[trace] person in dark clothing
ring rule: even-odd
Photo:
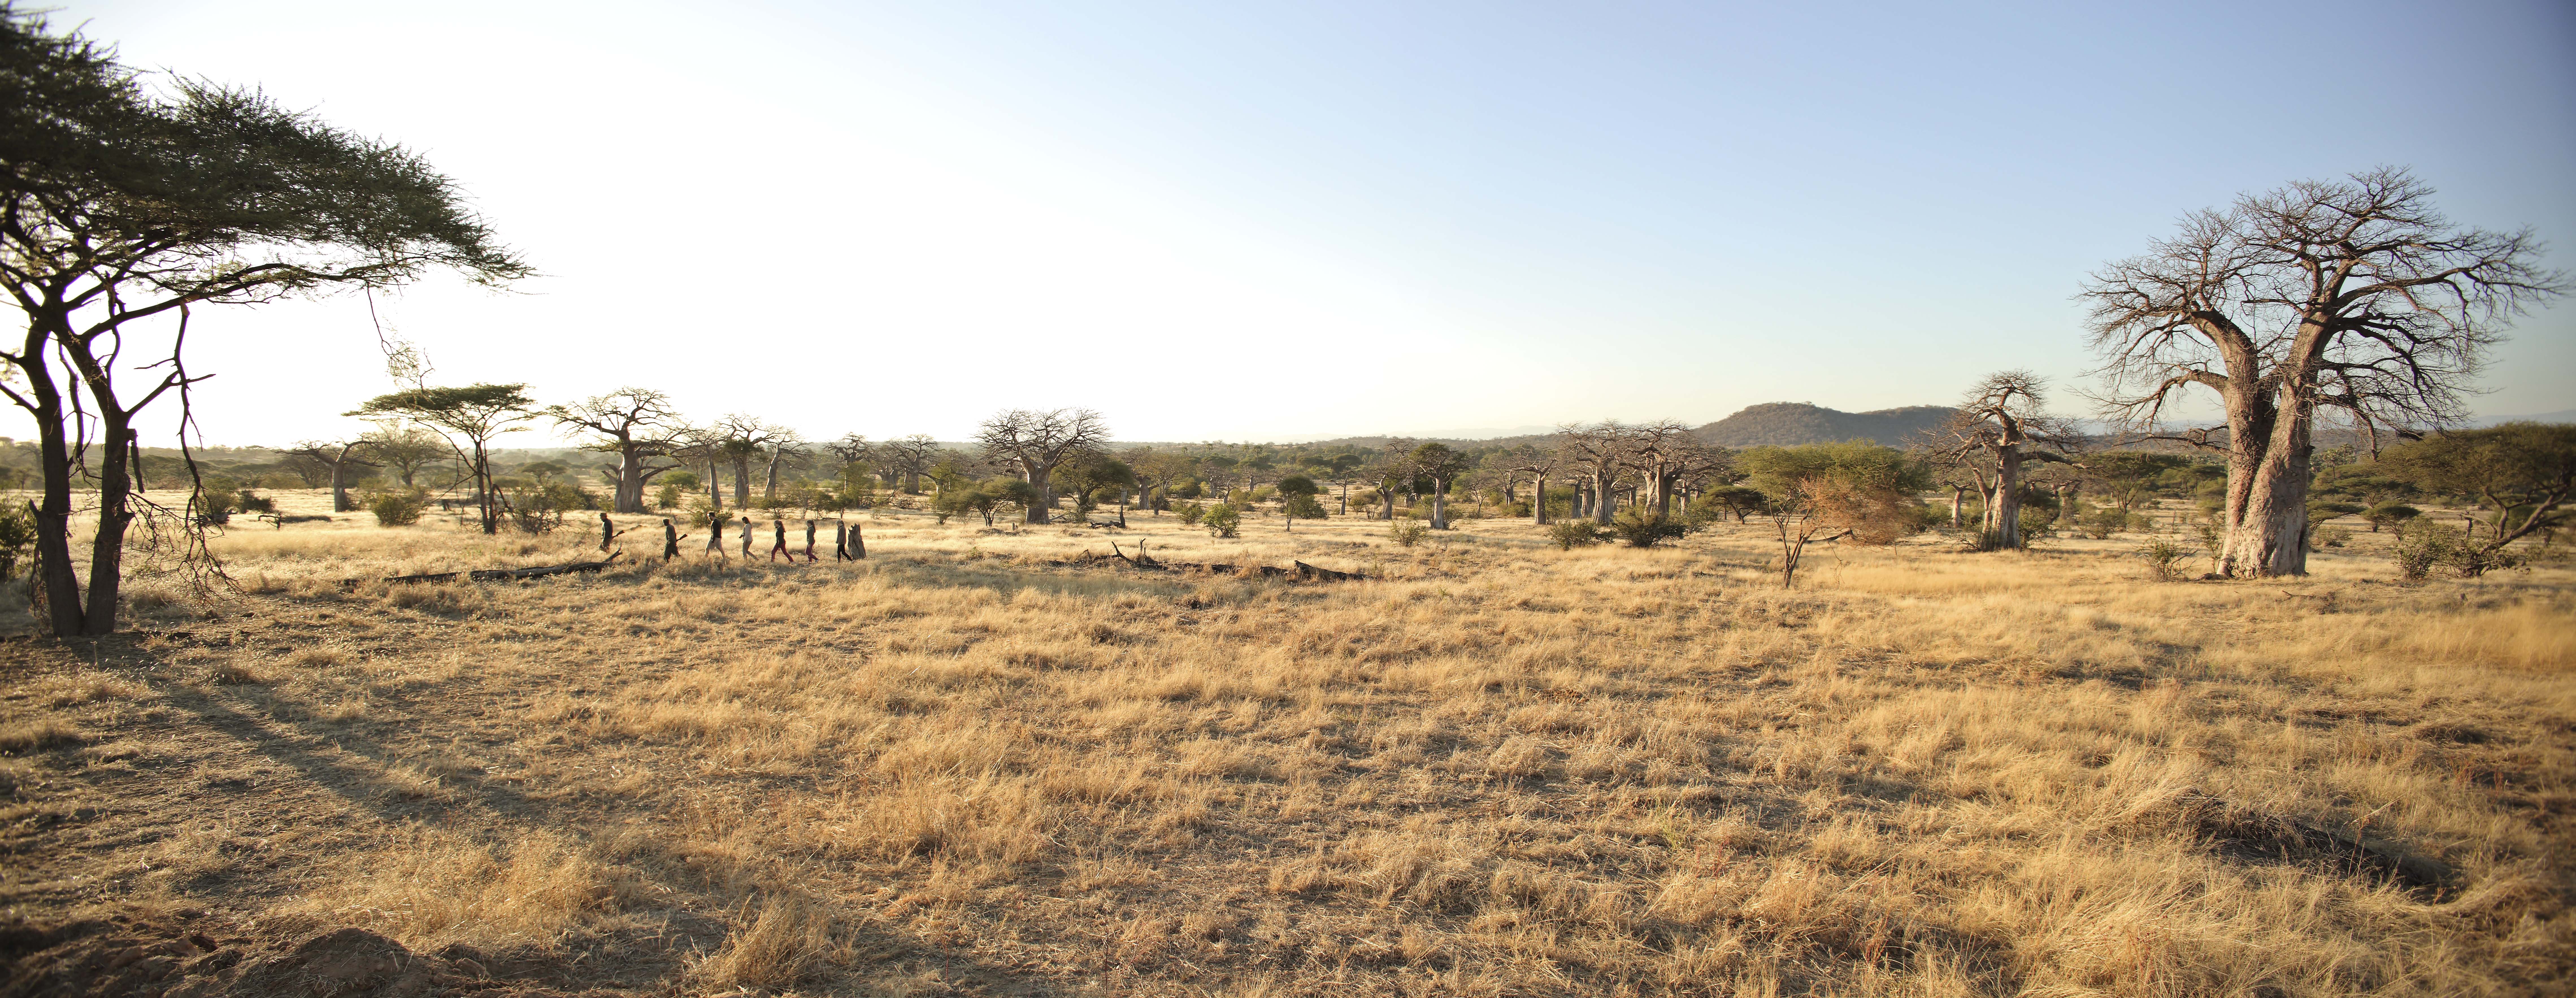
[[[770,561],[775,562],[780,555],[785,555],[791,564],[794,560],[794,553],[788,549],[783,520],[773,520],[773,547],[769,553]]]
[[[663,556],[666,562],[676,559],[679,555],[678,542],[680,538],[672,521],[668,518],[663,518],[662,522],[665,530],[665,545]]]
[[[835,545],[836,561],[842,561],[849,560],[847,545],[848,528],[846,521],[836,520],[835,535]]]
[[[815,552],[817,526],[812,519],[806,519],[805,524],[805,539],[804,554],[809,563],[819,560]]]
[[[724,528],[728,519],[722,512],[711,512],[709,526],[710,534],[705,551],[721,559],[726,557],[723,550]]]

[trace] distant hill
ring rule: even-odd
[[[1849,413],[1805,403],[1776,402],[1753,405],[1695,431],[1705,442],[1728,447],[1774,445],[1787,446],[1865,438],[1889,446],[1903,446],[1924,430],[1935,428],[1955,411],[1943,406],[1912,406],[1858,413]]]

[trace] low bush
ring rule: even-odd
[[[1232,504],[1220,504],[1205,510],[1199,522],[1210,530],[1212,536],[1223,538],[1237,537],[1241,521],[1241,512]]]
[[[408,526],[416,524],[423,514],[429,502],[425,491],[415,489],[407,492],[387,492],[368,497],[365,506],[374,516],[380,526]]]
[[[1631,547],[1646,548],[1666,540],[1680,539],[1691,531],[1687,524],[1662,517],[1648,517],[1632,509],[1614,519],[1610,529],[1616,537]]]
[[[1552,523],[1547,530],[1549,539],[1563,550],[1569,550],[1579,546],[1588,546],[1600,543],[1609,535],[1587,520],[1568,519]]]
[[[1409,548],[1421,542],[1429,533],[1428,525],[1420,521],[1408,519],[1390,520],[1388,538],[1399,546]]]

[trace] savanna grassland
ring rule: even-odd
[[[136,632],[103,640],[0,643],[0,844],[19,993],[539,993],[1390,995],[1615,994],[2242,995],[2565,993],[2576,956],[2576,571],[2555,565],[2405,586],[2366,532],[2296,582],[2148,582],[2133,539],[2052,541],[2030,554],[1967,554],[1938,534],[1882,549],[1824,547],[1783,591],[1762,524],[1726,527],[1658,549],[1554,549],[1525,521],[1473,520],[1407,549],[1370,521],[1248,519],[1238,540],[1136,514],[1128,531],[987,527],[889,511],[868,519],[865,563],[785,564],[656,560],[658,524],[606,573],[514,583],[383,584],[382,576],[596,557],[596,530],[488,540],[449,523],[250,526],[216,540],[240,592],[205,603],[149,579],[135,584]],[[1072,563],[1112,542],[1172,561],[1323,565],[1380,577],[1335,584]]]

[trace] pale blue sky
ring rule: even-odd
[[[2412,165],[2463,223],[2538,229],[2562,269],[2576,263],[2576,8],[2562,3],[2037,5],[1966,10],[1788,5],[1206,4],[312,4],[72,1],[54,16],[121,44],[129,62],[266,87],[284,102],[427,151],[546,275],[509,297],[431,286],[379,305],[454,380],[525,380],[549,402],[630,383],[670,389],[692,413],[758,412],[818,436],[927,432],[954,440],[999,406],[1090,405],[1129,439],[1294,438],[1665,416],[1705,422],[1757,401],[1802,400],[1852,411],[1948,400],[1985,371],[2027,365],[2075,386],[2088,363],[2073,295],[2086,272],[2169,231],[2176,216],[2246,191],[2385,164]],[[336,413],[385,388],[362,302],[342,300],[199,317],[206,425],[215,442],[275,442],[336,431]],[[2492,415],[2576,408],[2576,304],[2526,319],[2496,359],[2479,411]]]

